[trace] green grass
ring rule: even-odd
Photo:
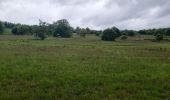
[[[80,38],[63,39],[57,38],[50,38],[44,41],[34,40],[28,36],[0,36],[0,100],[55,100],[62,99],[71,100],[75,99],[82,100],[109,100],[119,100],[170,100],[170,46],[168,42],[158,43],[151,42],[147,41],[141,41],[135,42],[131,41],[107,42],[100,41],[100,39],[92,36],[88,37],[84,39]]]
[[[3,34],[4,35],[11,35],[12,33],[11,34],[11,29],[7,28],[5,28]]]

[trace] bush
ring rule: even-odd
[[[47,38],[45,33],[41,32],[40,33],[36,33],[35,36],[37,39],[45,40],[45,38]]]
[[[77,34],[81,37],[84,37],[85,38],[87,33],[88,33],[86,29],[80,29]]]
[[[102,32],[100,31],[98,31],[94,34],[96,34],[96,36],[101,36]]]
[[[160,41],[164,39],[162,38],[164,38],[162,34],[157,34],[155,38],[157,40],[155,41]]]
[[[17,26],[12,29],[12,33],[15,35],[28,35],[32,32],[30,32],[30,27],[26,25],[19,25]]]
[[[37,39],[45,40],[46,36],[47,29],[46,26],[47,28],[47,23],[43,22],[40,20],[39,21],[39,26],[37,28],[35,36]]]
[[[121,38],[121,40],[126,40],[128,37],[126,35],[122,35]]]
[[[124,35],[131,36],[135,36],[136,32],[132,30],[125,30],[121,32],[123,36]]]
[[[120,36],[120,32],[117,28],[113,27],[114,28],[110,28],[106,29],[103,31],[102,40],[107,41],[113,41],[118,37]]]
[[[16,35],[17,33],[17,28],[15,27],[11,30],[12,34]]]
[[[4,31],[4,26],[2,22],[0,20],[0,33],[1,35]]]

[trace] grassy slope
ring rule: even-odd
[[[169,43],[136,42],[103,42],[98,39],[93,37],[89,37],[85,39],[53,39],[53,38],[43,41],[32,40],[27,37],[18,37],[4,36],[0,38],[0,99],[17,99],[15,100],[22,99],[37,99],[41,100],[54,99],[89,99],[118,99],[122,100],[126,99],[133,100],[131,99],[144,100],[161,99],[166,100],[170,99],[170,47]]]

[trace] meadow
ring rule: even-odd
[[[5,35],[0,37],[0,100],[170,100],[170,42],[162,42],[158,43],[147,40],[141,40],[142,38],[123,41],[109,42],[105,42],[100,40],[100,38],[93,36],[87,36],[86,38],[82,38],[76,37],[67,39],[59,38],[55,38],[51,37],[43,41],[39,40],[35,40],[29,36],[19,36]]]

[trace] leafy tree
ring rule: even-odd
[[[30,35],[31,31],[30,26],[26,25],[18,25],[12,29],[12,33],[15,35]]]
[[[46,36],[47,28],[47,23],[43,22],[40,20],[39,21],[39,28],[38,26],[36,30],[35,33],[36,31],[35,37],[38,39],[45,40]]]
[[[53,22],[54,27],[54,31],[53,35],[56,37],[60,36],[66,38],[68,38],[72,36],[73,29],[70,25],[68,21],[65,19],[63,19],[58,21],[54,23]]]
[[[110,28],[115,31],[117,37],[121,36],[121,33],[119,29],[115,27]]]
[[[154,36],[161,35],[159,34],[163,35],[165,33],[160,29],[156,29],[158,30],[154,30]]]
[[[55,25],[51,24],[47,24],[46,30],[47,32],[45,33],[49,36],[54,36],[53,33],[54,35],[55,29]]]
[[[15,24],[14,24],[10,22],[4,22],[5,29],[6,28],[10,28],[11,29],[15,27]]]
[[[142,35],[146,35],[147,34],[145,30],[141,30],[137,32]]]
[[[17,34],[17,27],[14,27],[11,32],[15,35]]]
[[[126,35],[122,35],[121,38],[121,40],[126,40],[128,37]]]
[[[155,41],[160,41],[164,39],[162,38],[164,38],[162,34],[157,34],[155,38],[157,40]]]
[[[132,30],[125,30],[121,32],[123,35],[131,36],[135,36],[136,32]]]
[[[85,32],[86,30],[86,34],[90,34],[91,33],[91,29],[87,27],[85,30],[83,29]]]
[[[119,29],[118,29],[115,27],[106,29],[103,31],[102,40],[107,41],[113,41],[118,37],[121,35]]]
[[[80,27],[75,27],[77,28],[73,31],[78,34],[81,29]]]
[[[165,35],[170,36],[170,28],[167,28],[165,32]]]
[[[97,36],[101,36],[102,32],[103,31],[93,31],[93,33]]]
[[[161,34],[165,35],[170,36],[170,28],[160,28],[158,29],[154,29],[142,30],[138,31],[139,34],[146,35],[152,35],[156,36],[157,34]]]
[[[77,34],[81,37],[86,37],[86,36],[89,31],[86,29],[82,28],[81,30],[80,28],[78,32],[77,30]]]
[[[4,31],[4,26],[2,22],[0,20],[0,33],[1,35]]]

